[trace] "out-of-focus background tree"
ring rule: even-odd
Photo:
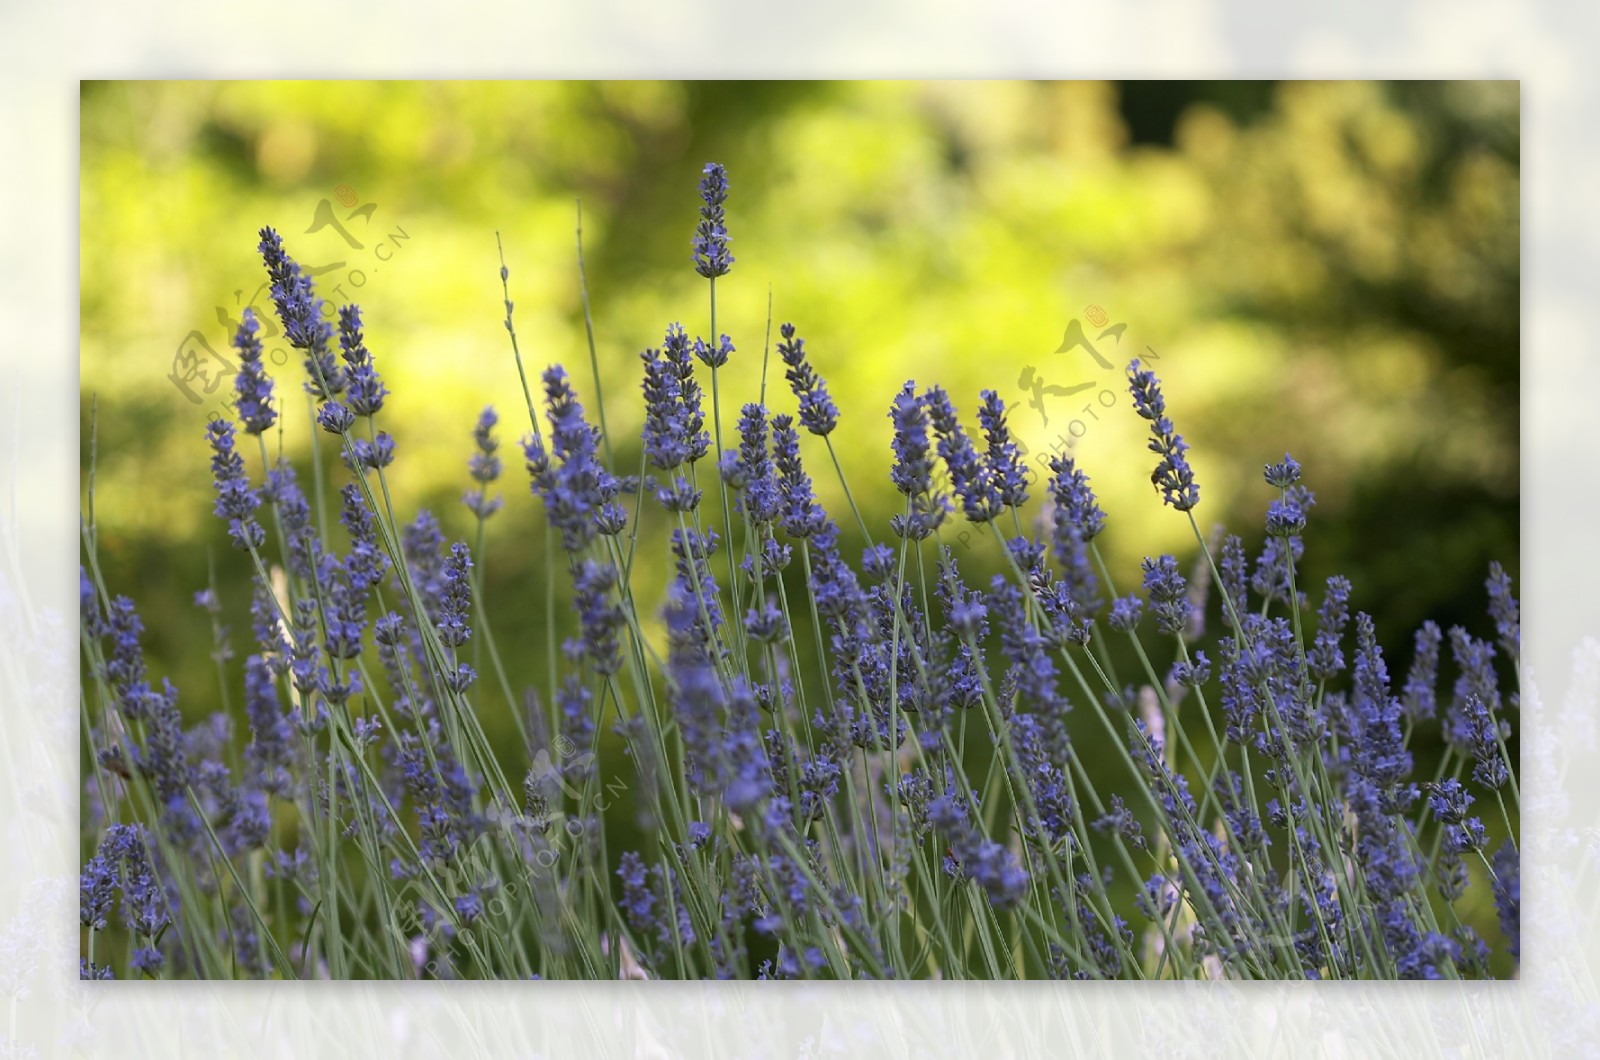
[[[706,286],[689,264],[700,168],[709,159],[730,167],[734,272],[718,285],[718,324],[739,348],[723,378],[724,420],[759,391],[770,294],[775,323],[794,320],[845,414],[834,440],[859,501],[880,527],[897,505],[889,480],[889,399],[906,378],[945,386],[971,418],[980,387],[998,389],[1033,454],[1070,439],[1112,519],[1104,544],[1125,587],[1143,554],[1195,552],[1186,519],[1160,506],[1121,370],[1134,354],[1153,358],[1202,483],[1201,525],[1223,522],[1258,547],[1268,495],[1261,465],[1293,451],[1316,495],[1301,582],[1319,600],[1321,579],[1340,571],[1355,581],[1352,606],[1375,614],[1392,673],[1404,674],[1413,628],[1427,616],[1487,634],[1482,581],[1491,558],[1518,575],[1519,101],[1515,83],[1160,83],[529,84],[85,83],[82,95],[81,357],[86,478],[91,407],[98,406],[95,500],[102,563],[110,586],[141,603],[154,673],[172,675],[195,716],[216,707],[209,620],[189,599],[214,576],[242,651],[248,638],[246,568],[212,514],[204,422],[228,397],[231,323],[247,303],[266,308],[255,231],[273,224],[328,298],[361,302],[375,359],[393,393],[382,419],[401,449],[392,477],[401,511],[431,505],[452,535],[467,536],[472,520],[460,503],[474,417],[492,402],[505,423],[507,508],[489,525],[487,597],[515,685],[542,685],[543,521],[512,442],[528,422],[504,327],[495,234],[503,240],[529,372],[562,360],[594,411],[573,233],[578,199],[606,411],[623,471],[638,467],[640,349],[659,344],[667,323],[707,331]],[[309,447],[299,361],[278,351],[275,370],[289,413],[279,444],[303,465]],[[993,542],[978,539],[962,558],[974,583],[1000,567]],[[821,493],[836,513],[845,502],[821,449],[807,449]],[[664,562],[638,568],[641,598],[658,600]],[[766,398],[779,411],[794,407],[776,369]],[[1073,326],[1091,343],[1059,351]]]
[[[610,426],[620,440],[639,427],[637,354],[675,321],[706,331],[705,285],[688,264],[699,168],[713,158],[730,166],[735,272],[719,285],[719,323],[740,349],[723,382],[729,408],[758,391],[769,289],[776,321],[795,320],[845,412],[837,446],[865,508],[888,515],[888,399],[905,378],[945,385],[971,415],[981,386],[1017,403],[1012,420],[1036,454],[1071,436],[1113,519],[1106,545],[1127,577],[1142,554],[1187,547],[1185,520],[1157,506],[1119,370],[1133,354],[1156,355],[1178,426],[1192,444],[1205,500],[1196,514],[1259,541],[1265,461],[1292,450],[1319,499],[1307,540],[1306,584],[1339,570],[1355,580],[1354,606],[1375,612],[1395,666],[1407,659],[1409,630],[1425,617],[1481,624],[1481,576],[1490,557],[1518,572],[1519,100],[1515,83],[1160,83],[605,84],[85,83],[82,97],[81,362],[87,472],[89,408],[98,403],[97,505],[107,576],[147,608],[156,665],[203,689],[209,661],[183,649],[208,628],[187,601],[214,561],[224,589],[244,574],[210,508],[203,424],[231,385],[218,361],[242,305],[266,306],[254,232],[272,223],[317,277],[324,296],[361,302],[372,347],[393,393],[385,420],[400,442],[399,502],[431,504],[459,534],[470,424],[484,403],[501,409],[509,439],[526,428],[526,413],[501,319],[496,232],[504,239],[520,335],[533,369],[560,360],[592,391],[575,263],[575,201],[582,199],[587,271]],[[509,444],[506,511],[491,525],[488,584],[509,628],[526,629],[541,613],[519,581],[541,554],[538,511]],[[291,408],[283,445],[298,458],[307,451],[296,358],[275,371]],[[1115,370],[1103,370],[1083,346],[1056,354],[1073,320]],[[790,407],[774,371],[768,402]],[[831,475],[817,474],[820,489],[842,503]]]

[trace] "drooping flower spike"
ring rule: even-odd
[[[1171,420],[1166,416],[1165,403],[1159,381],[1153,372],[1142,368],[1139,360],[1135,358],[1128,366],[1129,385],[1136,413],[1151,424],[1152,437],[1148,444],[1149,450],[1161,457],[1150,479],[1162,494],[1164,502],[1180,511],[1189,511],[1198,504],[1199,490],[1185,455],[1188,446],[1176,432]]]
[[[826,437],[837,425],[839,414],[825,383],[812,367],[806,354],[804,339],[797,336],[795,324],[785,322],[780,328],[782,338],[777,347],[778,352],[787,367],[785,375],[799,403],[798,417],[802,425],[813,434]]]

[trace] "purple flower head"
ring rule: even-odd
[[[1472,637],[1458,625],[1449,631],[1453,658],[1459,671],[1451,702],[1444,720],[1445,739],[1459,750],[1472,755],[1489,778],[1505,781],[1501,774],[1504,768],[1498,745],[1509,726],[1501,719],[1501,697],[1494,665],[1496,652],[1491,644]]]
[[[1151,451],[1161,457],[1150,480],[1162,494],[1164,502],[1180,511],[1189,511],[1198,504],[1199,492],[1193,473],[1184,454],[1188,447],[1165,414],[1165,404],[1159,381],[1153,372],[1141,369],[1139,359],[1134,359],[1128,367],[1129,384],[1136,412],[1151,423],[1152,437],[1148,444]]]
[[[1269,536],[1263,545],[1250,580],[1250,587],[1266,602],[1290,602],[1290,565],[1299,563],[1304,551],[1304,542],[1297,533],[1286,536]],[[1297,606],[1305,606],[1304,593],[1300,591]],[[1304,488],[1296,485],[1295,490]]]
[[[1012,908],[1025,897],[1030,880],[1027,872],[1004,845],[984,837],[965,800],[952,795],[942,795],[929,802],[928,817],[933,826],[946,838],[949,848],[945,863],[946,873],[959,880],[972,879],[978,883],[996,909]]]
[[[1182,635],[1187,627],[1189,612],[1186,581],[1179,571],[1176,559],[1170,555],[1164,555],[1156,559],[1146,558],[1142,563],[1143,583],[1158,631],[1165,635]]]
[[[648,884],[646,867],[638,852],[629,851],[622,853],[616,874],[622,882],[623,892],[621,908],[632,930],[642,938],[652,936],[657,928],[655,910],[656,899]]]
[[[1390,694],[1387,669],[1377,642],[1373,620],[1365,612],[1356,615],[1357,645],[1353,674],[1353,689],[1348,711],[1348,739],[1353,771],[1376,786],[1382,795],[1391,796],[1411,771],[1412,755],[1405,749],[1400,726],[1401,712],[1399,701]]]
[[[1511,580],[1499,562],[1491,562],[1486,583],[1490,601],[1490,612],[1495,624],[1500,643],[1513,660],[1520,656],[1520,610],[1518,601],[1513,592]]]
[[[1307,657],[1308,668],[1313,676],[1322,681],[1330,680],[1344,669],[1345,661],[1341,646],[1342,633],[1348,620],[1348,601],[1352,586],[1347,578],[1336,575],[1327,580],[1324,600],[1319,612],[1318,628],[1313,646]]]
[[[346,650],[337,657],[352,658],[360,652],[361,636],[366,624],[365,605],[371,590],[379,584],[388,570],[388,559],[379,542],[374,518],[359,489],[352,484],[341,488],[342,505],[340,519],[351,540],[351,548],[329,588],[328,622],[331,654],[335,654],[331,643],[336,629]]]
[[[289,794],[291,786],[290,768],[294,763],[293,731],[279,701],[275,676],[266,658],[258,653],[246,657],[244,678],[245,710],[250,732],[250,742],[245,751],[249,782],[267,793],[285,796]]]
[[[1113,601],[1108,623],[1114,630],[1125,632],[1133,630],[1137,625],[1143,613],[1143,601],[1136,595],[1129,595]]]
[[[265,542],[265,532],[254,516],[262,501],[259,493],[249,485],[242,459],[235,450],[233,424],[219,418],[210,421],[207,426],[207,437],[213,452],[211,464],[217,500],[214,509],[216,515],[228,521],[230,537],[236,547],[243,549],[258,547]]]
[[[1483,849],[1487,843],[1487,834],[1481,819],[1477,817],[1471,817],[1443,826],[1443,848],[1454,854],[1466,853]]]
[[[487,487],[499,478],[503,466],[497,454],[499,442],[493,433],[499,418],[491,405],[481,412],[473,430],[474,451],[468,462],[469,475],[478,485],[464,494],[463,503],[481,520],[486,520],[497,512],[503,504],[503,497],[487,497]]]
[[[936,437],[938,450],[948,469],[953,492],[960,501],[965,515],[971,522],[980,523],[991,521],[1002,508],[1001,494],[993,480],[990,468],[979,456],[970,439],[961,427],[953,404],[944,390],[935,385],[925,394],[924,401]]]
[[[891,472],[891,480],[899,491],[909,497],[931,490],[934,464],[931,454],[928,417],[922,403],[915,394],[914,383],[908,381],[894,399],[889,415],[894,425],[893,449],[895,457],[895,465]]]
[[[585,558],[574,572],[574,608],[578,615],[581,631],[582,655],[591,662],[596,673],[607,675],[619,672],[622,663],[619,633],[626,619],[622,607],[611,598],[617,582],[617,572],[612,564]]]
[[[979,421],[987,444],[986,460],[989,479],[994,485],[1002,504],[1007,507],[1020,507],[1027,499],[1028,473],[1024,464],[1021,450],[1013,438],[1007,424],[1005,405],[994,390],[983,390],[980,395]]]
[[[837,543],[839,532],[835,524],[830,523],[813,537],[813,565],[812,594],[819,612],[825,617],[837,618],[839,626],[850,629],[852,635],[856,632],[853,627],[856,621],[864,617],[867,607],[866,597],[853,571],[838,552]]]
[[[687,461],[696,461],[706,454],[711,444],[709,435],[704,429],[705,419],[703,411],[702,390],[695,377],[694,358],[688,336],[681,326],[675,323],[668,327],[661,354],[676,377],[678,399],[681,409],[681,424],[688,447]]]
[[[115,973],[109,966],[91,962],[84,958],[80,958],[80,980],[89,981],[111,981],[116,979]]]
[[[106,843],[102,841],[101,850],[86,862],[80,874],[80,922],[82,926],[102,931],[107,928],[109,916],[113,908],[119,881],[119,874],[116,860],[107,856],[105,851]]]
[[[311,280],[284,250],[281,239],[271,227],[260,229],[259,250],[268,273],[271,293],[287,339],[293,347],[305,351],[308,378],[306,389],[319,399],[326,399],[342,392],[346,384],[345,375],[329,349],[333,330],[323,317],[321,300],[316,297]]]
[[[709,344],[698,336],[694,339],[692,348],[695,357],[708,367],[719,368],[725,365],[736,350],[729,336],[723,334],[716,345]]]
[[[1280,538],[1288,538],[1299,534],[1304,530],[1307,520],[1306,510],[1292,497],[1286,496],[1270,501],[1266,517],[1266,531],[1269,536]]]
[[[107,627],[112,637],[112,650],[105,664],[105,677],[116,694],[124,714],[131,718],[143,717],[145,697],[149,694],[145,663],[140,642],[143,626],[131,599],[119,596],[111,602]]]
[[[934,491],[933,476],[935,465],[929,434],[929,419],[923,400],[916,396],[914,382],[908,381],[896,396],[889,413],[894,425],[893,450],[896,462],[891,472],[891,480],[899,491],[910,500],[909,511],[891,516],[891,527],[898,536],[918,540],[926,539],[942,524],[949,509],[947,499]]]
[[[748,403],[742,407],[739,423],[739,447],[724,454],[728,467],[724,475],[731,485],[743,492],[739,504],[756,527],[763,526],[775,520],[782,510],[783,498],[768,451],[766,410],[760,404]]]
[[[1286,452],[1283,462],[1265,465],[1264,476],[1267,483],[1280,489],[1285,489],[1299,481],[1301,473],[1301,466]]]
[[[778,487],[782,505],[780,520],[784,532],[794,538],[808,538],[820,532],[827,523],[826,516],[816,502],[810,477],[804,471],[799,451],[798,435],[794,428],[792,418],[785,414],[772,417],[773,461],[778,471]]]
[[[484,904],[481,893],[475,888],[454,898],[452,904],[456,915],[462,925],[470,925],[475,923],[484,916]]]
[[[800,422],[810,432],[819,436],[827,436],[837,425],[839,412],[829,394],[825,383],[812,367],[806,355],[803,339],[797,336],[795,325],[785,322],[780,329],[782,337],[777,349],[786,366],[785,376],[799,403],[798,416]]]
[[[419,737],[403,730],[396,737],[397,759],[402,781],[417,814],[419,839],[418,850],[424,863],[434,867],[452,864],[462,849],[484,826],[483,816],[473,809],[474,782],[457,759],[453,748],[436,733],[430,738],[434,744],[431,755]]]
[[[1224,538],[1218,562],[1222,589],[1233,608],[1242,614],[1248,605],[1247,592],[1249,585],[1249,566],[1242,540],[1236,535],[1229,534]]]
[[[1088,476],[1078,468],[1071,457],[1059,454],[1052,457],[1049,465],[1053,475],[1051,482],[1052,495],[1055,505],[1055,525],[1057,533],[1057,551],[1059,559],[1062,550],[1060,542],[1062,534],[1069,533],[1082,542],[1093,540],[1104,529],[1105,517],[1090,486]]]
[[[355,425],[356,415],[343,401],[331,400],[323,404],[317,413],[317,422],[326,432],[336,435],[344,435]]]
[[[684,513],[695,511],[704,492],[695,487],[691,479],[681,475],[673,475],[668,482],[658,485],[654,491],[657,500],[667,512]]]
[[[716,636],[723,624],[719,595],[708,560],[719,544],[718,536],[708,529],[703,535],[692,528],[672,530],[670,547],[674,558],[675,577],[669,587],[665,615],[669,639],[674,649],[710,658],[718,651]]]
[[[467,544],[458,542],[452,545],[441,571],[442,586],[434,619],[441,640],[449,646],[457,647],[465,643],[471,637],[470,618],[472,591],[470,575],[473,565]]]
[[[1518,852],[1510,839],[1506,839],[1496,851],[1492,859],[1495,877],[1492,883],[1495,903],[1502,931],[1508,940],[1510,954],[1520,961],[1520,860]]]
[[[329,657],[336,659],[353,659],[361,653],[365,621],[364,598],[353,592],[345,578],[329,580],[326,591],[324,646]]]
[[[661,349],[650,348],[641,353],[645,368],[643,388],[645,399],[645,418],[643,440],[646,457],[652,465],[662,470],[671,470],[703,454],[704,450],[696,436],[704,422],[698,407],[698,389],[696,389],[693,408],[685,399],[681,365],[663,354]],[[669,347],[681,330],[674,326],[668,333]]]
[[[877,544],[863,549],[862,568],[869,581],[880,582],[890,579],[896,572],[896,552],[887,545]]]
[[[551,429],[548,445],[537,435],[523,442],[534,493],[542,498],[550,524],[560,534],[564,550],[579,553],[598,534],[617,534],[625,523],[625,515],[614,499],[621,490],[621,482],[601,465],[597,456],[599,431],[588,424],[562,366],[549,367],[544,375],[548,419]]]
[[[259,323],[252,308],[246,307],[241,314],[241,320],[232,343],[239,357],[240,368],[235,381],[236,398],[235,407],[246,432],[258,435],[271,428],[276,421],[276,413],[272,406],[273,384],[266,372],[262,359],[262,345],[258,337]]]
[[[703,204],[700,210],[700,218],[693,240],[693,259],[698,273],[709,280],[728,274],[735,259],[728,251],[729,238],[725,224],[725,206],[729,185],[725,167],[717,163],[708,163],[704,168],[699,189]]]
[[[171,906],[166,893],[156,875],[148,853],[145,828],[140,825],[112,825],[101,844],[101,855],[119,863],[123,921],[128,929],[144,939],[155,939],[171,921]]]
[[[1428,807],[1437,821],[1447,824],[1458,824],[1466,819],[1468,808],[1476,800],[1456,778],[1449,778],[1442,782],[1429,786],[1428,795]]]
[[[157,977],[165,963],[165,956],[159,949],[150,947],[136,947],[131,955],[130,964],[134,970],[152,977]]]
[[[1434,718],[1437,711],[1436,687],[1442,635],[1440,628],[1431,620],[1426,620],[1415,634],[1413,660],[1403,691],[1402,704],[1405,714],[1413,723]]]
[[[395,442],[387,432],[380,430],[372,442],[366,439],[354,438],[350,440],[350,450],[344,457],[346,465],[354,471],[360,468],[380,469],[393,463],[395,455]]]
[[[1209,660],[1203,651],[1196,651],[1191,662],[1180,660],[1174,662],[1169,674],[1169,679],[1172,684],[1180,687],[1199,688],[1207,682],[1212,674]]]
[[[346,305],[339,309],[339,340],[342,358],[347,366],[347,398],[352,411],[358,416],[369,417],[381,410],[387,391],[375,369],[371,356],[364,343],[360,310],[357,305]]]
[[[1106,815],[1093,821],[1090,826],[1095,831],[1116,834],[1135,850],[1145,850],[1144,834],[1139,826],[1139,818],[1135,817],[1120,794],[1114,794],[1106,808]]]

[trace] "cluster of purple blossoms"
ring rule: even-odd
[[[499,477],[502,471],[502,464],[498,455],[499,443],[493,432],[498,423],[498,416],[493,407],[485,407],[473,428],[474,451],[468,462],[469,473],[476,485],[463,495],[463,504],[480,520],[486,520],[500,510],[505,500],[501,497],[489,498],[488,489]]]
[[[795,325],[787,322],[780,326],[781,340],[776,348],[786,367],[785,375],[798,402],[798,417],[801,424],[812,434],[825,437],[837,427],[839,414],[825,383],[812,367],[806,354],[804,339],[798,337]]]
[[[1344,669],[1345,661],[1341,646],[1343,631],[1348,619],[1348,603],[1352,585],[1346,577],[1335,575],[1328,579],[1323,603],[1318,613],[1318,625],[1313,646],[1307,656],[1308,669],[1315,678],[1325,682],[1333,679]]]
[[[773,462],[777,470],[779,495],[782,505],[779,517],[781,528],[790,538],[805,539],[820,533],[827,524],[827,517],[816,501],[810,477],[804,470],[799,450],[799,439],[791,417],[785,413],[771,418]]]
[[[1142,563],[1143,585],[1158,632],[1167,636],[1183,636],[1188,625],[1189,615],[1188,585],[1179,570],[1176,558],[1170,555],[1164,555],[1156,559],[1146,558]]]
[[[994,481],[991,466],[983,460],[960,424],[956,410],[947,393],[935,385],[925,394],[924,401],[937,441],[938,451],[946,466],[954,495],[960,502],[964,513],[971,522],[984,523],[994,519],[1004,506],[1001,490]]]
[[[247,433],[259,435],[271,428],[276,421],[276,413],[272,405],[273,385],[262,361],[263,349],[258,337],[260,325],[252,308],[247,307],[243,312],[233,342],[240,366],[235,382],[237,396],[235,404],[242,425]]]
[[[729,186],[725,167],[717,163],[708,163],[704,168],[700,188],[702,203],[700,218],[693,240],[693,258],[697,272],[702,276],[712,280],[728,274],[735,259],[727,249],[730,241],[725,222],[725,207]]]
[[[949,503],[946,497],[935,489],[933,477],[935,466],[930,438],[930,422],[925,399],[917,396],[914,383],[908,381],[896,396],[889,413],[894,425],[893,452],[896,460],[890,477],[897,490],[907,498],[907,511],[891,516],[891,528],[897,536],[915,541],[925,540],[943,524],[949,511]]]
[[[738,447],[723,453],[722,478],[728,486],[740,492],[740,508],[756,528],[764,527],[777,519],[783,508],[783,497],[768,448],[768,421],[766,409],[759,404],[747,403],[742,407],[738,428],[740,441]]]
[[[1140,417],[1150,422],[1152,437],[1148,444],[1149,449],[1161,458],[1150,480],[1162,494],[1165,503],[1180,511],[1189,511],[1198,504],[1199,490],[1185,455],[1188,446],[1176,432],[1171,420],[1166,416],[1165,401],[1155,374],[1147,369],[1141,369],[1139,360],[1135,359],[1128,367],[1129,386],[1135,410]]]
[[[547,413],[550,430],[549,447],[537,433],[524,442],[524,451],[534,493],[542,499],[549,524],[559,533],[564,551],[578,553],[597,536],[618,534],[626,523],[626,513],[616,501],[624,484],[604,467],[598,458],[599,430],[588,423],[563,368],[554,365],[544,373]]]
[[[1373,619],[1351,611],[1352,583],[1327,577],[1313,633],[1294,582],[1312,497],[1292,456],[1266,466],[1265,546],[1252,558],[1240,537],[1213,535],[1187,579],[1173,554],[1143,560],[1140,592],[1116,597],[1098,545],[1107,521],[1083,468],[1064,452],[1049,461],[1047,512],[1025,525],[1029,472],[999,395],[984,389],[970,435],[945,390],[906,382],[890,403],[894,545],[851,540],[820,503],[800,451],[799,428],[828,439],[840,414],[791,323],[780,328],[793,412],[747,403],[717,471],[743,518],[722,525],[700,508],[694,466],[712,446],[695,365],[724,368],[735,347],[668,326],[661,349],[644,352],[642,461],[669,478],[649,486],[676,523],[655,558],[618,498],[644,484],[617,476],[562,367],[543,373],[544,414],[522,451],[572,583],[549,643],[548,693],[515,692],[492,638],[473,551],[426,510],[403,525],[376,475],[396,454],[388,434],[351,431],[386,403],[356,306],[337,312],[339,354],[310,280],[266,228],[259,244],[285,335],[305,353],[317,427],[336,436],[352,476],[337,488],[347,549],[322,533],[322,512],[282,459],[253,487],[235,433],[261,434],[279,422],[252,312],[237,329],[236,423],[208,425],[217,513],[252,561],[252,653],[234,661],[221,593],[203,593],[219,673],[242,669],[241,724],[220,713],[187,727],[172,683],[151,684],[136,610],[81,571],[82,631],[101,709],[87,730],[94,776],[85,804],[97,832],[79,877],[84,976],[226,974],[570,975],[799,977],[971,973],[980,953],[994,975],[1017,968],[1047,976],[1430,977],[1488,975],[1491,949],[1455,910],[1483,862],[1507,953],[1520,958],[1520,870],[1512,818],[1470,813],[1515,798],[1513,732],[1495,668],[1519,662],[1521,617],[1508,574],[1496,564],[1486,584],[1495,641],[1449,630],[1456,679],[1441,721],[1455,775],[1417,783],[1412,753],[1438,726],[1441,628],[1422,625],[1403,688],[1393,691]],[[1167,506],[1190,512],[1199,492],[1155,374],[1132,362],[1128,384],[1158,460],[1152,480]],[[947,540],[925,559],[955,503],[978,525],[1013,511],[992,578],[969,588]],[[498,418],[491,407],[476,419],[465,504],[479,526],[500,508]],[[693,258],[702,277],[727,276],[726,171],[707,165]],[[476,686],[480,651],[488,651],[519,729],[520,747],[491,740],[479,719],[501,692]],[[1130,787],[1108,792],[1079,726],[1106,725]],[[629,811],[652,851],[607,856],[607,832]],[[667,589],[656,627],[634,599],[653,560]],[[1215,552],[1224,632],[1202,650]],[[615,810],[610,762],[614,735],[634,768]],[[520,749],[530,761],[517,791],[502,771]],[[1124,685],[1130,651],[1149,683]],[[1118,910],[1147,919],[1142,941]],[[502,879],[527,888],[502,902]]]
[[[1004,404],[994,390],[983,390],[980,395],[979,421],[987,447],[986,459],[988,476],[1002,506],[1009,508],[1018,508],[1027,501],[1028,474],[1023,460],[1022,451],[1012,437],[1007,422]]]
[[[292,346],[305,352],[308,381],[305,386],[319,401],[332,399],[345,390],[346,379],[330,348],[334,332],[323,316],[322,302],[315,294],[313,283],[298,264],[285,252],[280,235],[270,227],[260,229],[259,251],[267,270],[271,294],[286,337]]]
[[[236,450],[233,423],[219,418],[211,420],[207,426],[207,437],[213,452],[211,464],[217,500],[214,508],[215,514],[228,522],[230,538],[239,549],[259,548],[265,541],[265,532],[254,516],[261,504],[260,493],[250,485],[243,461]]]
[[[975,880],[997,909],[1007,909],[1023,901],[1030,882],[1029,875],[1014,855],[1002,845],[985,837],[974,821],[969,801],[955,794],[945,794],[931,800],[927,810],[929,822],[948,840],[949,848],[944,860],[944,871],[953,878]]]

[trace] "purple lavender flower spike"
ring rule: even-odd
[[[785,376],[799,403],[798,417],[802,425],[815,436],[826,436],[837,427],[839,414],[825,383],[812,367],[806,355],[803,338],[798,338],[795,325],[786,322],[779,327],[782,337],[777,349],[786,366]]]
[[[729,186],[725,167],[717,163],[708,163],[704,168],[699,190],[703,203],[693,242],[693,258],[698,274],[712,280],[728,273],[735,260],[727,248],[730,241],[725,224],[725,207]]]
[[[240,368],[235,381],[236,400],[235,407],[246,433],[259,435],[271,428],[276,421],[276,412],[272,406],[273,386],[262,361],[263,348],[258,336],[260,326],[253,309],[247,307],[242,311],[240,324],[232,341],[239,358]]]
[[[343,392],[347,380],[329,348],[333,330],[323,317],[321,300],[316,297],[311,280],[285,251],[280,236],[270,226],[260,229],[259,250],[268,273],[271,293],[287,339],[293,347],[305,351],[308,380],[305,388],[317,398],[324,400]]]
[[[233,424],[221,419],[213,419],[208,424],[206,433],[214,455],[211,462],[217,499],[214,509],[215,514],[228,521],[230,537],[236,547],[246,549],[262,546],[265,540],[265,532],[254,516],[261,503],[260,494],[250,486],[242,459],[235,450]]]
[[[339,308],[339,340],[342,358],[346,364],[347,394],[349,405],[356,416],[369,417],[381,410],[387,391],[373,364],[371,355],[365,345],[360,310],[357,305],[347,305]]]
[[[503,497],[487,497],[488,487],[500,477],[502,464],[498,454],[499,442],[493,433],[499,418],[492,406],[482,410],[473,430],[474,451],[468,462],[469,475],[478,484],[463,495],[463,504],[481,520],[486,520],[499,511],[503,504]]]
[[[1006,421],[1006,411],[1003,402],[994,390],[983,390],[980,396],[979,422],[985,438],[987,448],[986,459],[988,477],[993,484],[1003,507],[1018,508],[1027,501],[1028,473],[1019,447],[1013,439]]]
[[[932,426],[938,441],[938,450],[950,474],[952,490],[961,503],[965,515],[971,522],[984,523],[994,519],[1002,507],[1001,493],[994,482],[990,469],[979,456],[971,441],[960,425],[955,408],[944,390],[936,385],[928,391],[924,399]]]
[[[1134,359],[1128,367],[1129,384],[1136,412],[1151,423],[1152,436],[1148,448],[1161,458],[1150,480],[1162,494],[1164,502],[1180,511],[1189,511],[1197,505],[1200,493],[1192,471],[1184,455],[1188,447],[1165,414],[1165,404],[1159,381],[1153,372],[1141,369],[1139,359]]]

